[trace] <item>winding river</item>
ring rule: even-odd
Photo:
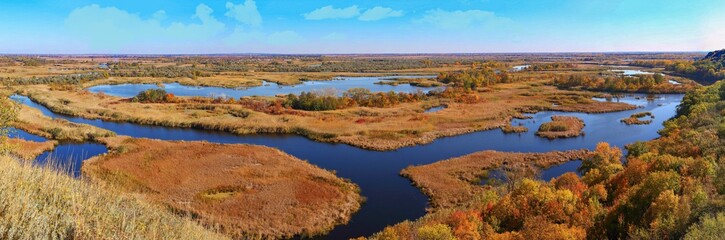
[[[636,141],[646,141],[656,138],[663,122],[673,116],[683,95],[660,95],[652,100],[648,100],[642,95],[630,95],[619,100],[642,106],[638,109],[613,113],[595,114],[549,112],[531,113],[532,119],[514,119],[511,124],[529,127],[529,132],[518,134],[505,134],[497,129],[438,139],[429,144],[402,148],[397,150],[381,152],[362,149],[343,144],[333,144],[316,142],[297,135],[234,135],[229,133],[192,129],[172,128],[79,118],[57,114],[23,96],[12,97],[30,107],[40,109],[46,116],[65,119],[72,122],[88,124],[113,131],[120,135],[167,140],[182,140],[189,141],[200,140],[218,143],[237,143],[263,145],[277,148],[325,169],[336,171],[338,176],[349,179],[360,186],[363,195],[367,199],[363,206],[353,217],[349,224],[339,226],[321,239],[346,239],[352,237],[367,236],[380,230],[386,226],[406,220],[416,219],[424,215],[429,200],[406,179],[399,175],[400,171],[407,166],[426,164],[483,150],[490,150],[524,152],[543,152],[555,150],[593,149],[598,142],[605,141],[620,147]],[[576,116],[583,119],[586,125],[584,129],[586,135],[576,138],[549,140],[533,135],[540,124],[549,120],[552,115]],[[651,111],[656,117],[650,125],[628,126],[618,121],[640,111]],[[575,171],[581,161],[574,161],[547,169],[542,172],[542,178],[549,179],[569,171]],[[58,148],[66,146],[74,150],[69,152],[88,153],[85,157],[100,153],[82,144],[63,144]],[[67,159],[61,151],[57,159]],[[445,109],[439,111],[445,113]]]

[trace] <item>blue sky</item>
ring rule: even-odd
[[[643,51],[705,51],[725,48],[725,0],[451,0],[447,1],[409,0],[392,1],[254,0],[215,1],[125,0],[92,1],[86,0],[61,1],[47,0],[3,0],[0,4],[0,53],[79,54],[102,53],[155,54],[250,53],[441,53]]]

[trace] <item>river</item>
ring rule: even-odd
[[[429,200],[406,179],[399,175],[400,171],[407,166],[426,164],[483,150],[490,150],[524,152],[543,152],[556,150],[593,149],[598,142],[605,141],[620,147],[636,141],[646,141],[659,137],[657,131],[661,128],[664,121],[672,117],[683,95],[661,95],[651,100],[647,100],[645,95],[637,94],[624,97],[619,100],[642,106],[638,109],[612,113],[594,114],[549,112],[531,113],[532,118],[523,120],[514,119],[511,124],[529,127],[529,132],[518,134],[505,134],[497,129],[437,139],[429,144],[407,147],[392,151],[372,151],[346,145],[315,142],[303,137],[294,135],[234,135],[229,133],[192,129],[172,128],[79,118],[57,114],[23,96],[12,97],[30,107],[40,109],[46,116],[65,119],[72,122],[88,124],[113,131],[120,135],[125,135],[138,138],[151,138],[165,140],[180,140],[189,141],[198,140],[219,143],[238,143],[262,145],[274,147],[325,169],[336,171],[338,176],[349,179],[359,185],[366,200],[361,209],[352,218],[349,224],[339,226],[321,239],[344,239],[372,234],[387,226],[406,220],[413,220],[423,216]],[[540,124],[549,120],[552,115],[576,116],[582,118],[586,125],[584,129],[586,135],[574,138],[551,140],[535,136],[534,133]],[[626,125],[618,121],[640,111],[650,111],[656,116],[650,125]],[[576,169],[580,162],[574,161],[542,171],[542,177],[551,178]],[[85,145],[69,145],[77,152],[90,152]],[[61,154],[57,159],[65,159]]]

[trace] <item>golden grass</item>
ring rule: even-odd
[[[185,219],[172,214],[165,210],[140,201],[133,197],[123,195],[114,190],[107,190],[47,168],[34,167],[29,163],[24,163],[7,156],[0,156],[0,232],[0,238],[5,239],[224,239],[224,236],[211,232],[189,219]]]
[[[20,158],[24,160],[33,160],[43,153],[47,151],[51,151],[57,146],[58,142],[56,141],[36,142],[19,139],[12,138],[8,140],[7,144],[11,146],[11,154]]]
[[[241,134],[277,133],[299,134],[317,141],[343,143],[374,150],[391,150],[407,146],[429,143],[436,138],[498,128],[509,124],[511,118],[525,112],[534,112],[548,110],[594,112],[603,112],[627,110],[636,107],[628,104],[608,102],[604,103],[592,100],[593,93],[557,90],[555,87],[543,85],[547,80],[532,80],[532,82],[502,84],[478,93],[482,101],[474,104],[464,104],[436,98],[421,102],[400,104],[390,108],[369,108],[361,107],[339,110],[293,114],[272,115],[261,112],[254,112],[237,104],[207,104],[173,103],[155,104],[130,102],[120,98],[89,93],[85,91],[68,91],[52,90],[45,85],[26,86],[17,89],[34,100],[48,107],[54,111],[88,118],[130,122],[142,124],[176,127],[189,127],[225,131]],[[448,105],[446,109],[432,113],[423,113],[427,106],[437,106],[443,104]],[[250,111],[249,116],[237,117],[233,112]]]
[[[297,235],[309,236],[325,233],[338,224],[345,224],[360,206],[361,198],[357,186],[330,173],[275,149],[263,146],[214,144],[203,142],[173,142],[122,137],[100,139],[112,150],[110,154],[93,158],[83,163],[82,171],[95,182],[100,182],[138,194],[149,200],[169,207],[179,212],[186,212],[195,216],[207,225],[219,227],[224,233],[236,238],[262,237],[267,238],[285,238]]]
[[[570,116],[551,116],[552,121],[544,123],[541,125],[536,133],[537,136],[548,138],[550,139],[574,137],[582,135],[583,133],[582,129],[585,127],[584,121],[576,117]]]
[[[566,152],[530,153],[514,153],[491,151],[482,151],[460,157],[445,160],[426,165],[409,167],[400,172],[404,176],[410,178],[417,187],[430,197],[432,206],[436,209],[455,207],[469,202],[485,191],[486,187],[477,183],[481,177],[486,175],[488,170],[504,167],[513,168],[521,167],[528,168],[533,166],[544,168],[569,161],[584,158],[589,154],[589,150],[575,150]]]

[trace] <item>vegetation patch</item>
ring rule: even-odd
[[[505,133],[520,133],[527,132],[528,130],[528,128],[524,126],[514,126],[511,124],[509,124],[502,127],[501,126],[501,130]]]
[[[639,112],[641,113],[636,113],[627,118],[622,119],[619,121],[628,125],[644,125],[649,124],[653,121],[651,119],[655,117],[654,116],[651,112]],[[652,118],[650,119],[642,119],[645,118],[647,117]]]
[[[335,225],[347,223],[353,213],[359,209],[362,200],[357,186],[326,171],[272,148],[248,145],[226,145],[201,142],[173,142],[122,137],[101,139],[111,150],[110,154],[93,158],[83,163],[82,172],[94,182],[101,182],[132,193],[141,195],[155,203],[168,206],[178,212],[196,216],[204,225],[220,227],[221,232],[235,238],[288,238],[296,235],[311,236],[324,233],[332,229]]]
[[[552,121],[544,123],[541,125],[536,133],[537,136],[543,137],[551,139],[560,138],[564,138],[580,136],[583,133],[584,121],[576,117],[570,116],[551,116]]]

